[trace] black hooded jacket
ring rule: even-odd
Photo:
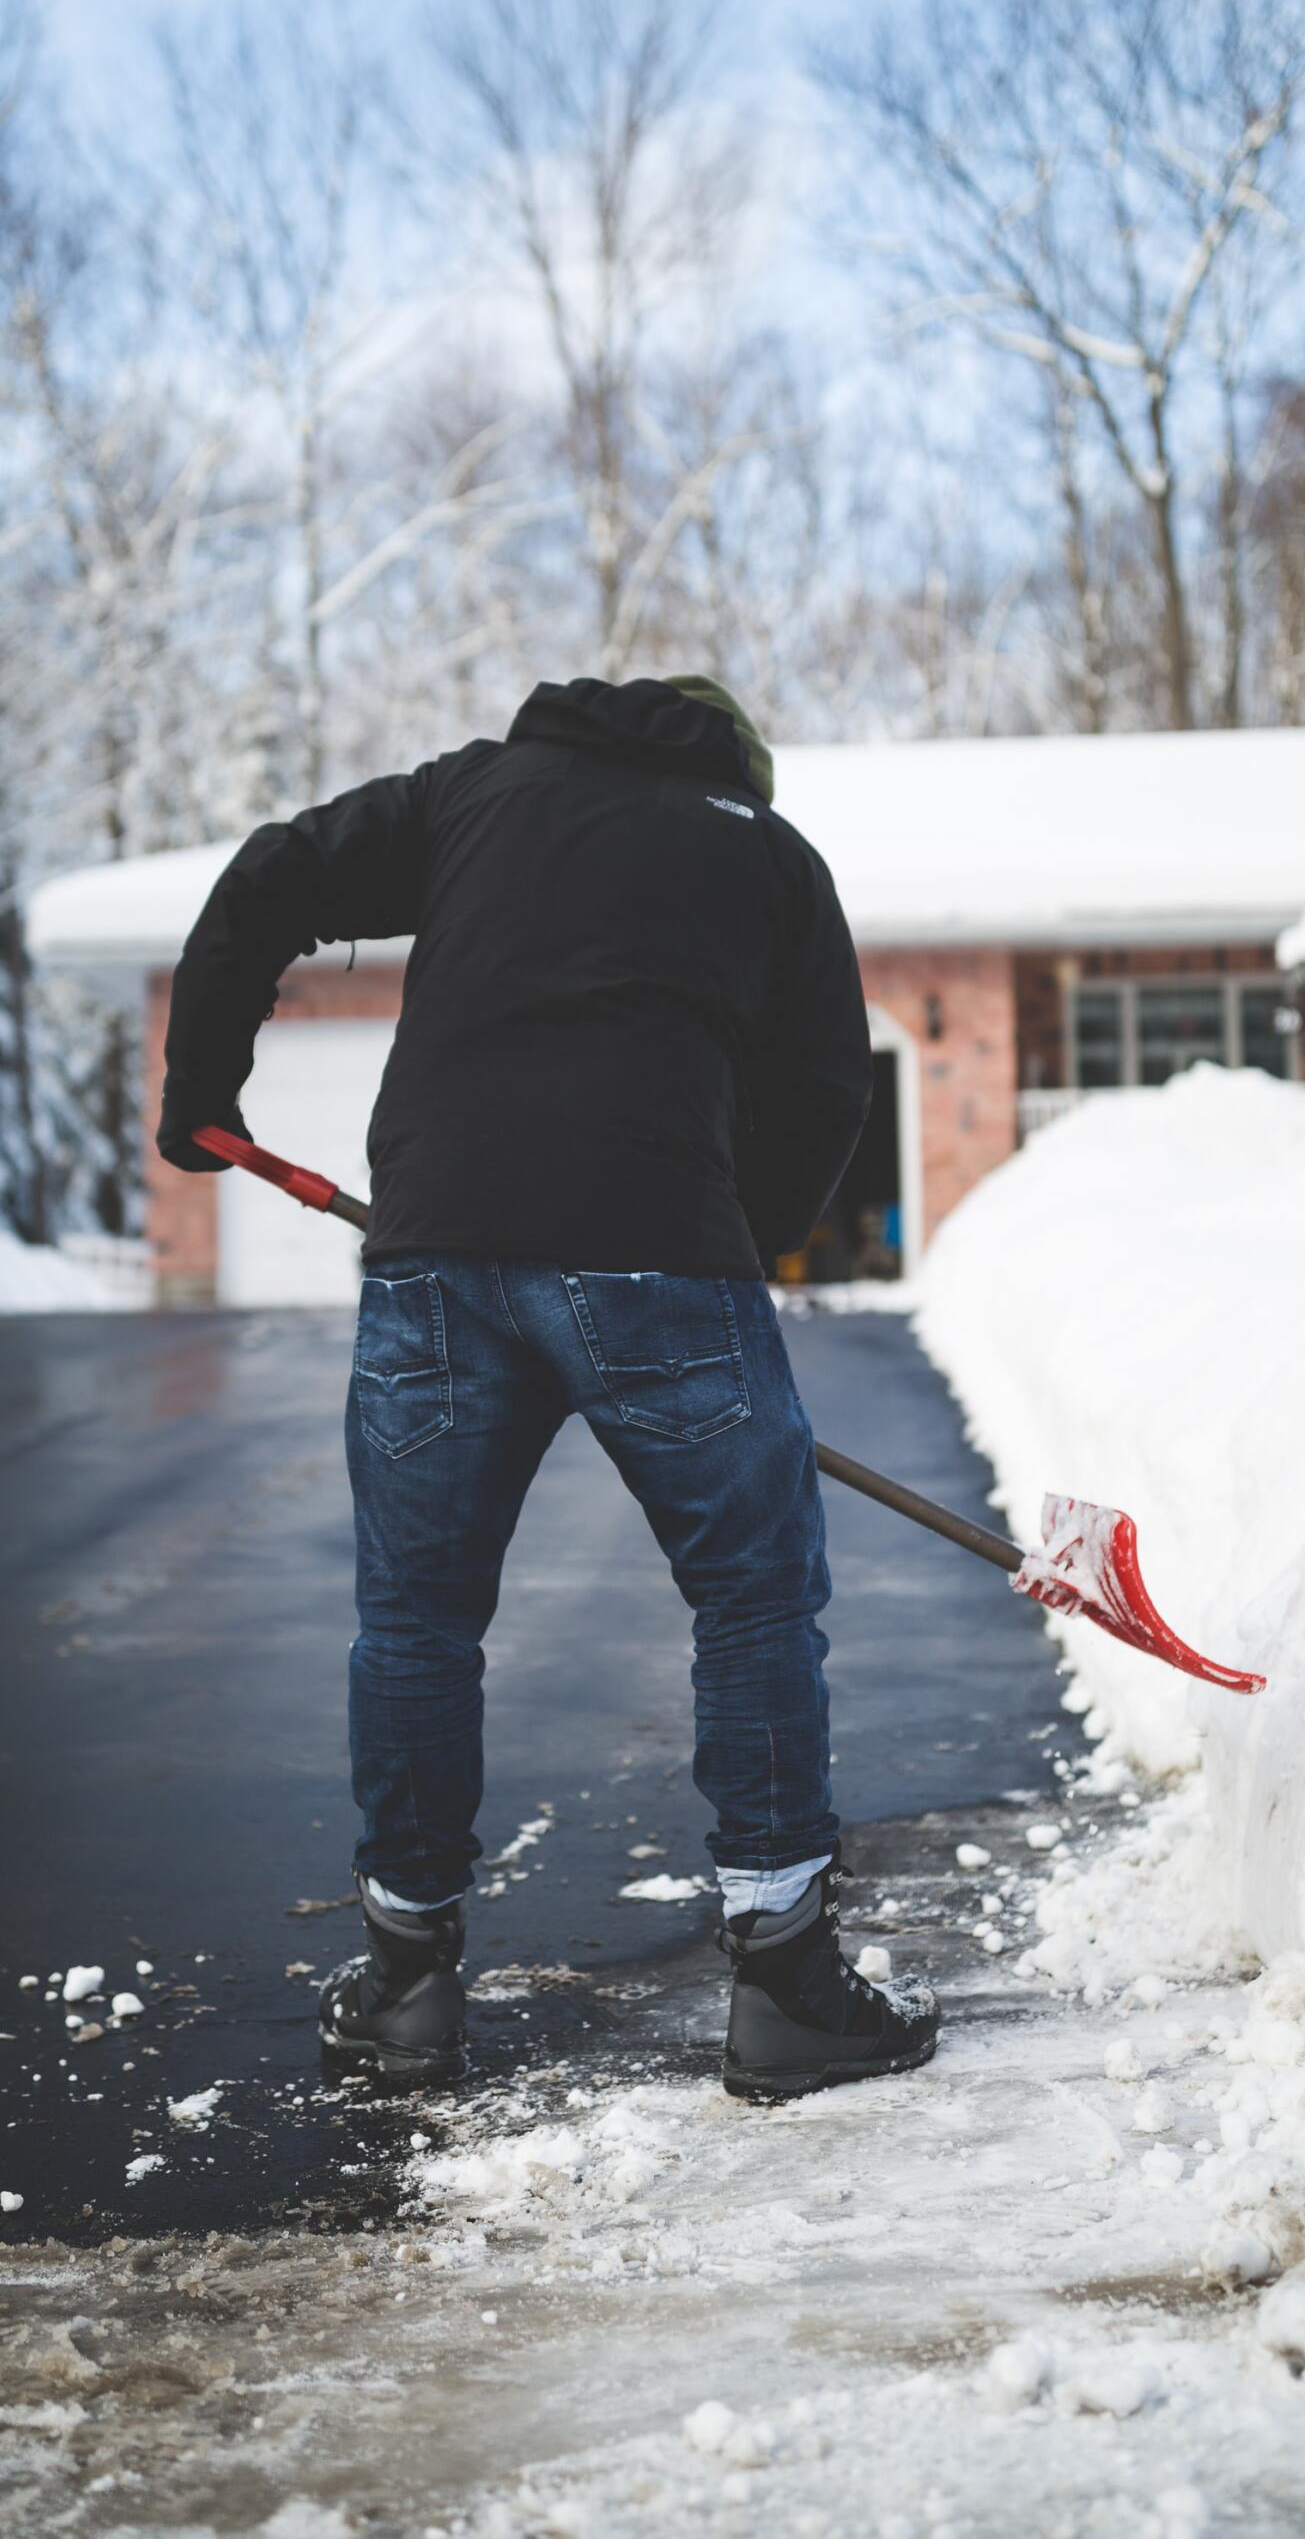
[[[366,1255],[442,1249],[587,1267],[746,1277],[805,1240],[848,1162],[868,1107],[872,1066],[857,958],[825,863],[755,790],[731,718],[652,679],[617,686],[584,678],[535,688],[502,743],[483,740],[254,833],[219,878],[174,973],[160,1151],[193,1166],[190,1127],[230,1121],[279,977],[294,958],[332,940],[412,936],[401,1014],[371,1125],[372,1213]]]

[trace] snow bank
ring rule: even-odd
[[[106,1282],[86,1265],[69,1259],[52,1247],[28,1245],[6,1229],[0,1229],[0,1313],[96,1310],[112,1310],[126,1300],[111,1292]]]
[[[1068,1705],[1086,1712],[1103,1786],[1120,1785],[1131,1767],[1174,1780],[1200,1767],[1195,1794],[1161,1810],[1135,1838],[1152,1860],[1116,1858],[1100,1922],[1145,1890],[1158,1953],[1182,1940],[1186,1972],[1235,1962],[1243,1934],[1263,1959],[1305,1944],[1305,1538],[1299,1481],[1305,1445],[1305,1358],[1298,1344],[1305,1283],[1305,1090],[1258,1074],[1200,1067],[1160,1090],[1113,1094],[1087,1103],[1038,1135],[950,1216],[927,1257],[922,1278],[921,1336],[965,1403],[974,1437],[996,1466],[1000,1494],[1021,1540],[1037,1541],[1044,1488],[1124,1506],[1138,1521],[1143,1574],[1161,1612],[1188,1641],[1221,1660],[1265,1670],[1269,1689],[1252,1700],[1196,1685],[1080,1621],[1053,1622],[1074,1670]],[[1069,1978],[1075,1941],[1065,1932],[1055,1972]],[[1135,1961],[1145,1937],[1132,1922],[1125,1938]]]

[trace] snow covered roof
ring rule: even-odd
[[[892,746],[807,748],[778,753],[777,805],[816,844],[831,866],[853,933],[865,945],[954,944],[1058,945],[1270,939],[1298,914],[1305,891],[1305,731],[1267,731],[950,741]]]
[[[1305,731],[1274,731],[982,740],[782,748],[776,752],[777,806],[826,856],[857,941],[871,946],[1180,943],[1271,939],[1299,916],[1305,886]],[[84,868],[47,882],[32,896],[30,921],[33,950],[49,960],[114,968],[170,965],[235,842]],[[392,962],[407,949],[394,941],[358,944],[358,961]]]
[[[57,964],[103,970],[171,967],[217,878],[241,843],[234,837],[223,842],[81,867],[48,880],[32,894],[28,911],[29,941],[35,956]],[[404,961],[408,947],[406,940],[358,943],[357,961]],[[348,944],[323,951],[316,958],[332,963],[349,961]]]
[[[174,960],[211,887],[240,841],[233,841],[75,869],[47,881],[33,894],[29,909],[29,938],[35,953],[61,958],[120,952],[137,960]]]

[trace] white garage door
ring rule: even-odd
[[[365,1152],[367,1127],[393,1034],[393,1024],[368,1021],[277,1021],[265,1026],[258,1040],[254,1072],[245,1090],[244,1112],[254,1140],[288,1159],[321,1173],[364,1200],[370,1195]],[[306,1209],[239,1169],[232,1169],[219,1182],[218,1300],[236,1306],[355,1303],[358,1291],[360,1235],[341,1221]]]

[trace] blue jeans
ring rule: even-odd
[[[587,1270],[442,1253],[384,1257],[364,1277],[345,1431],[356,1518],[358,1633],[350,1658],[350,1725],[354,1794],[365,1820],[357,1868],[414,1904],[442,1901],[471,1884],[482,1783],[483,1639],[497,1604],[503,1559],[534,1473],[566,1415],[580,1411],[644,1511],[694,1619],[695,1781],[717,1813],[709,1845],[719,1867],[769,1871],[829,1855],[837,1831],[828,1776],[827,1640],[816,1620],[831,1593],[812,1435],[765,1282]]]

